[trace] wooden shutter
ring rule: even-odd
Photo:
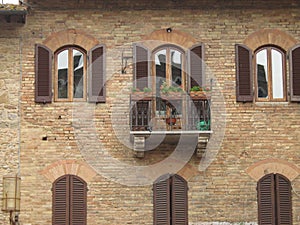
[[[275,174],[276,186],[276,192],[277,212],[277,224],[280,225],[292,225],[292,212],[291,191],[291,185],[289,180],[283,176],[279,174]]]
[[[252,64],[252,51],[247,47],[243,45],[236,45],[236,100],[242,102],[252,102],[253,100],[253,83]]]
[[[200,45],[193,46],[190,50],[188,56],[189,66],[190,84],[190,88],[194,86],[200,86],[200,87],[205,85],[205,78],[204,61],[203,63],[204,57],[204,48],[203,44],[198,44]]]
[[[269,174],[260,179],[258,183],[258,213],[259,225],[276,225],[275,216],[275,192],[274,194],[275,188],[274,189],[275,185],[273,174]]]
[[[54,182],[53,187],[53,216],[52,225],[87,225],[87,186],[85,181],[76,176],[72,175],[66,175],[60,178],[59,178]]]
[[[172,193],[172,201],[171,199],[172,204],[171,209],[172,207],[172,225],[188,225],[188,201],[187,190],[188,190],[187,186],[187,182],[181,177],[175,174],[172,178],[172,189],[171,187]]]
[[[154,225],[170,225],[171,218],[170,217],[170,180],[169,175],[165,175],[161,177],[154,183],[153,188],[153,194],[154,214]]]
[[[47,103],[51,102],[52,98],[52,51],[45,46],[36,44],[35,49],[35,102],[40,103]]]
[[[89,64],[88,85],[88,97],[89,102],[100,103],[104,103],[106,100],[106,94],[105,73],[105,46],[101,45],[98,45],[91,49],[89,53]]]
[[[146,87],[148,87],[148,81],[150,74],[150,69],[149,52],[147,48],[140,45],[135,44],[134,47],[134,86],[139,89],[142,90]]]
[[[78,177],[74,176],[70,176],[70,206],[71,204],[70,211],[70,218],[71,222],[70,225],[86,225],[87,213],[87,191],[86,182],[85,182]]]
[[[69,181],[67,175],[63,177],[58,179],[53,185],[53,212],[52,217],[53,215],[52,224],[55,225],[69,225],[69,207],[70,207],[68,199],[69,199]]]
[[[299,102],[300,100],[300,45],[297,45],[290,50],[289,58],[290,72],[290,78],[291,96],[291,101]]]

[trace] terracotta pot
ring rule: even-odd
[[[176,118],[166,118],[166,122],[168,125],[172,125],[176,124]]]

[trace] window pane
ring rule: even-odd
[[[268,79],[267,54],[267,50],[265,49],[263,50],[262,50],[256,54],[257,73],[257,75],[258,97],[261,98],[267,98],[268,96]]]
[[[65,50],[58,54],[58,93],[58,98],[68,98],[68,50]]]
[[[182,55],[179,51],[175,50],[171,50],[171,61],[172,79],[172,84],[178,86],[176,85],[181,86],[182,82]]]
[[[272,66],[272,85],[273,98],[283,98],[284,94],[283,93],[283,71],[282,58],[282,54],[278,51],[273,49],[271,50]]]
[[[74,63],[73,70],[73,92],[74,98],[83,98],[83,64],[84,60],[83,59],[83,55],[80,51],[76,50],[73,50],[73,65]]]
[[[166,82],[166,49],[160,51],[155,54],[155,59],[156,85],[156,92],[157,96],[160,96],[160,87],[165,80]],[[163,102],[162,102],[160,98],[157,98],[156,107],[157,114],[161,115],[165,115],[166,108],[166,104]]]

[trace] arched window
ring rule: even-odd
[[[81,100],[81,101],[86,99],[86,78],[87,74],[86,69],[86,53],[82,48],[71,46],[67,46],[69,47],[64,47],[59,50],[55,53],[55,89],[54,87],[55,95],[55,100],[58,101],[62,100],[63,101],[72,101]]]
[[[278,48],[271,46],[266,46],[268,47],[263,47],[259,49],[255,52],[256,76],[256,99],[259,101],[286,101],[287,97],[286,96],[286,80],[285,53]]]
[[[287,178],[282,175],[278,174],[267,174],[259,180],[257,185],[258,197],[258,213],[259,225],[292,225],[292,211],[291,188],[291,183]]]
[[[180,88],[183,91],[187,91],[186,74],[184,70],[185,66],[185,56],[184,51],[179,48],[175,46],[169,45],[171,46],[163,46],[153,51],[152,56],[153,57],[152,61],[153,65],[152,69],[153,73],[153,87],[152,87],[155,92],[156,96],[161,97],[161,90],[164,85],[168,87]],[[182,115],[182,101],[173,101],[172,104],[168,104],[160,98],[157,98],[156,105],[156,114],[161,115],[172,115],[172,113],[178,115]]]
[[[77,176],[73,175],[64,175],[56,180],[53,184],[52,190],[53,192],[53,200],[52,205],[53,214],[52,225],[86,225],[87,215],[87,186],[86,182]]]
[[[154,225],[164,224],[165,225],[176,225],[174,224],[188,225],[188,196],[187,194],[188,190],[187,183],[184,178],[176,174],[172,175],[166,174],[157,179],[153,186],[153,193],[154,215]]]

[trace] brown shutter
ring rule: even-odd
[[[172,201],[171,199],[172,204],[171,209],[172,207],[172,225],[188,225],[188,199],[187,190],[188,192],[187,182],[181,177],[175,174],[172,178]]]
[[[291,101],[294,101],[299,102],[300,100],[300,45],[297,45],[290,50],[289,58],[290,70],[290,78],[291,84],[290,82],[291,90]]]
[[[102,103],[106,102],[106,94],[105,73],[105,46],[102,45],[98,45],[91,49],[89,53],[89,64],[88,85],[88,92],[89,102]]]
[[[275,188],[274,175],[272,174],[268,174],[259,180],[258,185],[258,213],[259,225],[275,225],[275,195],[274,190],[275,192],[274,186]]]
[[[149,85],[148,82],[149,77],[150,73],[149,64],[150,66],[149,57],[149,52],[147,48],[140,45],[135,44],[134,47],[134,86],[139,89],[142,90]]]
[[[204,61],[204,48],[203,44],[200,44],[195,46],[190,49],[188,59],[189,63],[189,67],[190,83],[190,88],[194,86],[200,86],[200,87],[205,85],[205,79],[204,64],[203,59]]]
[[[35,102],[40,103],[47,103],[51,102],[52,98],[52,51],[45,46],[41,45],[36,45],[35,48]]]
[[[292,225],[292,211],[291,190],[291,185],[289,180],[283,176],[279,174],[275,174],[276,186],[276,190],[277,210],[277,224],[284,225]]]
[[[69,201],[69,193],[70,195],[69,188],[69,181],[67,176],[65,176],[61,178],[54,182],[53,187],[53,215],[52,224],[55,225],[68,225],[69,223],[69,206],[70,208]]]
[[[236,45],[236,100],[242,102],[252,102],[253,100],[253,83],[252,64],[252,51],[247,47],[243,45]]]
[[[165,175],[161,177],[154,183],[153,188],[153,194],[154,214],[154,225],[169,225],[170,223],[170,180],[169,175]]]
[[[87,191],[86,182],[75,176],[70,176],[70,193],[71,191],[70,198],[70,206],[71,204],[70,217],[71,223],[69,224],[76,225],[86,225],[87,218],[86,214],[87,210]]]

